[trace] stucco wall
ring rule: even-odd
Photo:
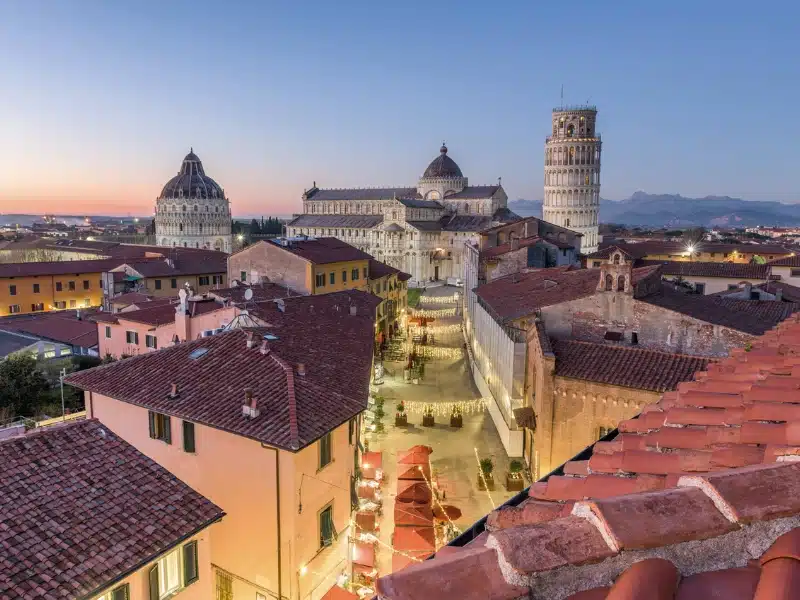
[[[271,282],[286,286],[299,293],[309,294],[313,293],[313,281],[310,268],[311,263],[277,246],[271,242],[261,241],[231,255],[228,259],[228,281],[241,279],[241,272],[246,272],[247,283],[253,283],[253,273],[262,278],[267,277]]]

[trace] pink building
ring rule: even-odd
[[[381,300],[363,292],[353,291],[321,295],[260,302],[250,310],[267,326],[256,329],[235,329],[69,376],[66,382],[86,391],[87,413],[221,507],[227,516],[216,530],[211,554],[218,594],[231,592],[235,598],[283,597],[318,600],[348,567],[349,533],[355,464],[357,460],[361,412],[366,408],[370,381],[375,310]]]

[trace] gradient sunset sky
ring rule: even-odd
[[[444,140],[471,184],[492,183],[501,175],[510,198],[541,199],[543,180],[543,142],[563,84],[565,102],[597,104],[603,144],[602,197],[620,199],[638,190],[698,196],[717,194],[764,200],[800,201],[796,175],[800,128],[797,108],[800,97],[800,9],[795,1],[595,1],[420,2],[331,1],[271,2],[152,0],[0,0],[0,212],[149,215],[162,185],[175,174],[191,145],[232,200],[234,215],[289,214],[300,210],[300,195],[315,180],[322,187],[413,185]]]

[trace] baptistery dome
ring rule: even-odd
[[[231,252],[231,216],[229,202],[222,187],[213,179],[206,175],[201,160],[191,149],[183,160],[178,174],[166,183],[156,201],[155,218],[156,241],[157,245],[215,249],[226,252]]]
[[[423,178],[459,178],[463,177],[461,170],[455,161],[447,155],[448,150],[444,143],[440,149],[440,155],[431,162],[423,174]]]

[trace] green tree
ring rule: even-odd
[[[251,235],[255,234],[259,234],[263,232],[262,231],[261,228],[257,219],[253,218],[250,225],[250,233]]]
[[[46,400],[50,387],[46,379],[38,369],[36,359],[30,355],[10,355],[6,360],[0,362],[0,408],[7,409],[16,415],[25,416],[34,416],[42,402]]]

